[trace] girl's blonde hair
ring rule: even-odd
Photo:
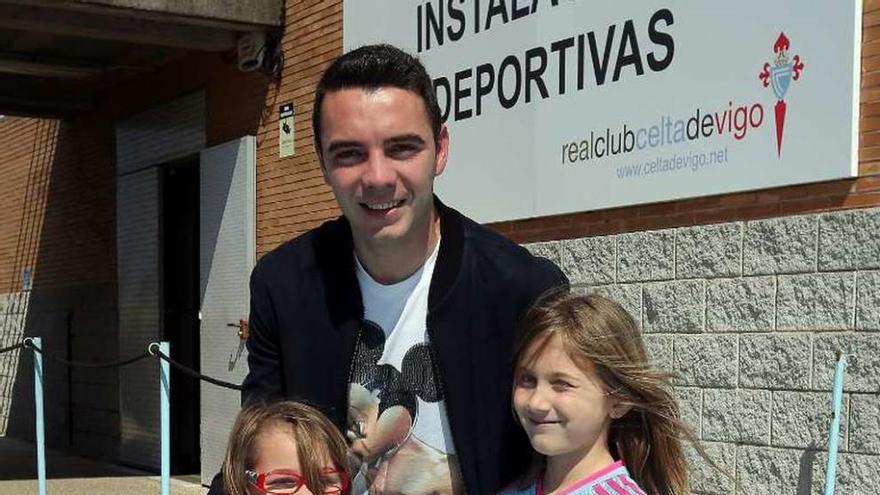
[[[301,471],[306,485],[315,493],[322,493],[326,489],[320,472],[326,467],[323,463],[328,458],[334,467],[348,471],[347,447],[343,437],[332,423],[316,409],[303,403],[292,401],[281,401],[267,404],[257,403],[243,408],[236,420],[229,438],[222,471],[225,490],[228,495],[248,495],[248,483],[245,471],[252,468],[255,462],[256,441],[259,434],[274,426],[285,426],[289,428],[297,450]]]
[[[672,393],[671,375],[652,367],[649,363],[638,326],[631,316],[616,302],[598,295],[579,295],[561,288],[541,298],[525,315],[515,357],[516,368],[533,363],[552,339],[544,338],[534,350],[530,345],[542,336],[557,335],[571,359],[586,371],[591,368],[620,406],[628,406],[629,410],[621,417],[612,421],[609,433],[609,449],[613,457],[622,460],[635,480],[651,495],[680,495],[688,493],[688,470],[682,446],[682,436],[692,441],[699,452],[705,454],[688,427],[681,421],[678,405]]]

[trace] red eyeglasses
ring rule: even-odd
[[[285,469],[278,469],[265,473],[261,473],[251,470],[245,472],[249,483],[263,494],[280,495],[295,494],[304,486],[305,480],[303,475],[293,470]],[[346,493],[350,484],[350,479],[348,474],[345,470],[329,468],[322,471],[321,476],[325,488],[323,494],[336,495]]]

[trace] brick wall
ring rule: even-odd
[[[286,4],[286,24],[282,43],[285,61],[282,79],[279,85],[271,90],[266,100],[266,116],[258,133],[257,212],[257,256],[261,256],[279,244],[306,231],[340,214],[329,188],[324,184],[312,141],[311,118],[315,84],[324,70],[342,52],[342,0],[288,0]],[[292,101],[296,110],[294,127],[296,155],[288,158],[278,159],[278,105]]]
[[[187,53],[159,69],[121,83],[100,95],[96,109],[64,121],[11,117],[0,119],[0,145],[4,151],[0,169],[4,190],[0,197],[0,301],[39,300],[39,305],[4,304],[0,308],[0,345],[13,342],[26,334],[42,334],[69,358],[94,361],[119,358],[116,285],[116,175],[114,125],[123,119],[189,93],[203,90],[206,96],[206,134],[208,147],[250,134],[258,136],[258,255],[338,213],[329,190],[323,183],[311,142],[310,117],[313,85],[322,71],[341,51],[341,1],[290,0],[286,5],[286,26],[282,42],[285,61],[282,80],[276,81],[260,73],[242,73],[237,70],[234,53],[209,54]],[[119,453],[119,397],[118,374],[115,370],[73,370],[72,386],[54,392],[55,406],[67,416],[66,403],[72,403],[77,410],[53,442],[56,447],[68,445],[92,456],[117,458]],[[0,356],[0,412],[4,422],[21,426],[3,430],[31,438],[28,380],[30,362],[16,356]],[[296,103],[296,156],[282,160],[277,157],[278,106],[289,101]],[[33,267],[34,290],[26,294],[19,292],[22,267]],[[59,374],[59,382],[67,383],[66,375]]]
[[[0,120],[0,145],[5,152],[0,164],[3,189],[0,204],[0,347],[17,342],[25,335],[43,335],[45,349],[65,357],[103,359],[115,355],[115,321],[115,255],[112,168],[106,166],[113,152],[100,120],[84,118],[77,124],[53,120],[7,117]],[[56,448],[72,445],[99,457],[114,457],[112,425],[117,401],[116,375],[105,370],[74,370],[69,376],[67,368],[48,361],[45,365],[48,443]],[[0,356],[0,433],[29,438],[33,436],[32,374],[30,352]],[[32,288],[22,288],[22,270],[31,269]],[[80,415],[70,415],[70,404],[80,409]]]

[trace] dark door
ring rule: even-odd
[[[162,189],[163,308],[164,312],[163,328],[165,340],[170,342],[171,358],[194,370],[199,371],[199,172],[198,157],[183,162],[163,166]],[[198,380],[184,374],[172,367],[171,372],[171,474],[191,474],[200,472],[199,410],[200,390]]]

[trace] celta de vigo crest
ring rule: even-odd
[[[790,41],[781,31],[773,47],[774,55],[772,62],[765,62],[759,76],[765,88],[770,84],[778,101],[775,106],[776,139],[778,156],[781,156],[781,150],[787,105],[784,98],[791,85],[791,82],[799,79],[804,68],[804,64],[799,55],[789,58]]]

